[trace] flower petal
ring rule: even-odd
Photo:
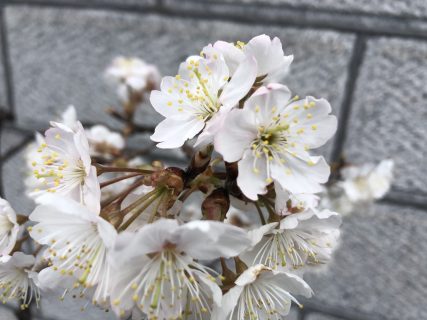
[[[202,130],[205,124],[203,121],[191,116],[183,118],[165,118],[162,122],[158,124],[153,135],[151,135],[151,139],[156,142],[159,142],[156,147],[163,148],[177,148],[182,146],[185,142],[187,140],[192,138],[198,133]]]
[[[249,246],[249,241],[247,233],[243,229],[230,225],[214,221],[192,221],[177,228],[175,235],[177,239],[176,242],[181,250],[196,259],[208,260],[223,257],[227,258],[236,256]]]
[[[257,130],[253,114],[244,110],[236,109],[230,112],[227,116],[222,127],[222,130],[215,136],[215,150],[220,153],[226,162],[234,162],[240,160],[245,150],[251,146],[251,142],[257,137]]]
[[[238,166],[239,174],[237,179],[237,183],[239,187],[246,197],[252,200],[258,200],[258,194],[265,194],[267,191],[266,187],[270,183],[266,180],[268,179],[266,161],[264,157],[256,158],[256,167],[255,164],[255,158],[252,154],[252,150],[247,150],[244,154],[242,159],[239,161]]]
[[[257,68],[255,59],[252,57],[248,57],[240,64],[231,79],[229,83],[225,85],[220,97],[221,105],[232,107],[236,105],[241,99],[245,97],[251,88],[255,81]]]

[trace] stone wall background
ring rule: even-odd
[[[120,0],[11,0],[0,2],[0,96],[1,124],[0,149],[2,193],[20,213],[28,213],[33,205],[25,198],[21,181],[24,169],[23,152],[35,129],[46,128],[48,119],[57,115],[69,104],[75,105],[83,121],[91,122],[95,120],[117,125],[103,114],[103,109],[116,100],[114,92],[102,79],[103,70],[115,55],[135,55],[158,65],[164,75],[175,74],[180,60],[197,51],[205,44],[218,39],[233,41],[244,40],[261,33],[280,37],[288,53],[295,55],[292,71],[286,81],[293,92],[328,98],[341,122],[336,139],[321,151],[333,162],[342,152],[356,162],[378,161],[388,156],[396,161],[396,176],[392,190],[387,197],[368,212],[362,210],[344,219],[342,241],[333,264],[321,273],[311,275],[309,281],[316,294],[301,310],[294,310],[288,318],[292,320],[365,320],[387,319],[412,320],[427,319],[427,95],[427,0]],[[32,320],[113,319],[112,315],[90,308],[83,313],[74,301],[59,302],[54,296],[42,300],[41,309],[32,311]],[[0,320],[30,319],[28,313],[14,313],[8,305],[0,308]],[[140,122],[153,123],[159,119],[147,106]]]

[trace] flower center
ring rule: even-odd
[[[267,182],[269,183],[273,182],[270,176],[270,166],[271,162],[275,161],[281,164],[286,163],[282,156],[286,152],[288,147],[288,143],[287,138],[289,125],[285,124],[280,124],[276,123],[273,125],[268,127],[260,126],[258,128],[258,134],[256,138],[252,143],[252,152],[254,156],[253,171],[257,174],[259,173],[259,169],[257,167],[257,163],[259,158],[263,157],[266,159],[267,167]]]
[[[273,269],[277,269],[279,266],[284,267],[288,265],[288,259],[294,269],[304,266],[307,257],[309,257],[311,262],[318,263],[316,248],[320,246],[316,243],[309,240],[313,237],[308,233],[300,230],[275,230],[274,233],[266,236],[266,240],[261,247],[254,260],[254,262],[263,264]]]
[[[66,191],[84,182],[86,175],[84,165],[81,159],[73,163],[71,163],[61,154],[55,151],[49,149],[49,148],[44,142],[37,151],[43,154],[41,155],[42,162],[34,161],[31,163],[34,168],[33,173],[35,178],[38,179],[42,187],[48,191],[54,193],[60,191]],[[36,191],[40,191],[40,189],[36,189]]]
[[[147,314],[149,319],[157,319],[157,316],[168,310],[174,309],[176,318],[191,314],[197,319],[202,319],[205,314],[210,311],[211,299],[195,277],[195,271],[210,279],[214,278],[207,272],[205,267],[195,262],[189,257],[177,252],[174,245],[170,248],[166,248],[152,257],[150,262],[145,265],[137,276],[124,289],[121,296],[112,303],[115,305],[120,305],[120,298],[125,295],[130,288],[133,291],[132,300]]]

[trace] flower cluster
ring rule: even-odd
[[[120,318],[132,316],[136,319],[238,319],[281,319],[289,313],[292,303],[302,307],[298,297],[310,297],[313,291],[303,279],[304,274],[329,262],[339,240],[341,216],[323,204],[331,169],[324,158],[312,151],[326,143],[335,134],[337,123],[327,99],[293,96],[285,85],[278,83],[288,71],[294,56],[285,56],[280,39],[260,34],[246,43],[218,41],[203,48],[199,56],[190,56],[181,64],[177,76],[165,76],[159,85],[158,69],[137,59],[117,58],[106,73],[118,86],[122,108],[107,111],[123,123],[122,131],[98,125],[85,130],[72,106],[43,135],[37,134],[35,142],[28,148],[27,163],[31,173],[26,179],[29,194],[37,205],[29,217],[17,215],[5,200],[0,200],[0,286],[4,300],[20,299],[23,308],[40,299],[40,293],[60,289],[62,298],[68,294],[113,312]],[[344,168],[335,183],[351,201],[363,201],[383,196],[388,189],[390,164],[385,162],[378,167]],[[162,149],[177,149],[189,158],[185,169],[167,166],[160,161],[146,161],[152,148],[148,141],[146,148],[132,148],[129,139],[135,132],[151,132],[152,140]],[[134,115],[149,92],[152,107],[165,118],[154,129],[136,122]],[[22,244],[27,238],[26,232],[37,244],[32,254],[24,254]]]
[[[321,199],[320,206],[324,208],[332,208],[344,215],[351,213],[362,208],[366,211],[373,202],[383,198],[390,189],[393,178],[394,161],[390,159],[386,159],[377,164],[370,163],[366,163],[362,165],[357,165],[346,163],[343,160],[335,170],[336,171],[328,184],[321,193]]]

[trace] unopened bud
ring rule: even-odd
[[[211,193],[202,203],[202,212],[204,216],[207,220],[216,220],[223,221],[229,209],[230,205],[230,200],[226,190],[222,188],[218,188]]]
[[[204,148],[196,152],[192,157],[190,166],[187,168],[186,173],[186,183],[190,182],[193,179],[201,173],[204,172],[209,165],[211,159],[211,155],[213,150],[213,145],[209,145]]]
[[[174,193],[177,195],[181,193],[184,187],[184,172],[182,169],[175,167],[170,167],[163,170],[164,180],[165,185],[169,188],[174,190]]]

